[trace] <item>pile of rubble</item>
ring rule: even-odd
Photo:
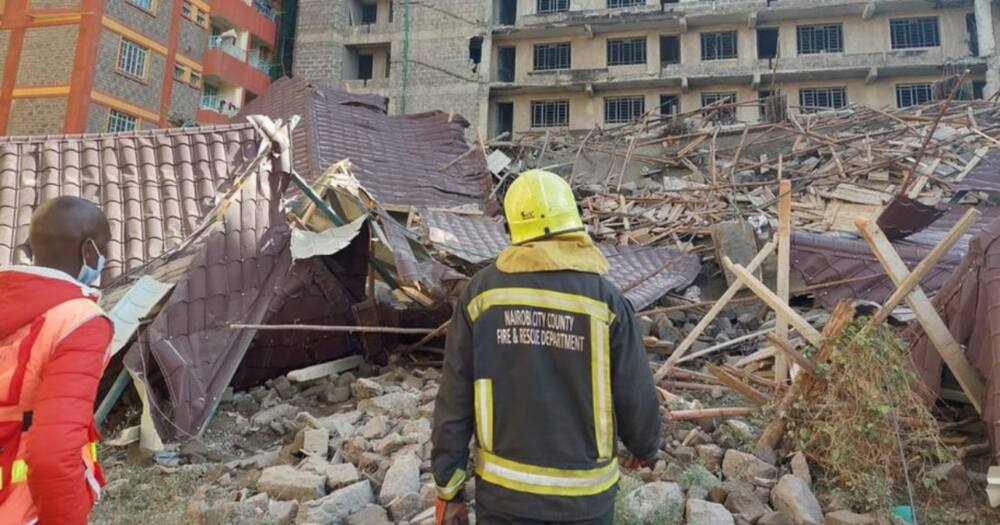
[[[203,483],[186,504],[185,519],[188,523],[209,524],[244,523],[377,525],[395,523],[433,523],[434,490],[430,472],[431,422],[439,375],[434,368],[412,370],[396,366],[380,368],[365,365],[360,369],[298,383],[281,376],[263,386],[228,396],[207,438],[211,444],[192,441],[171,452],[158,453],[156,459],[168,475],[179,471],[196,472]],[[876,524],[876,517],[851,513],[845,501],[814,491],[812,474],[802,453],[779,458],[774,450],[753,447],[760,429],[740,418],[663,425],[664,447],[654,468],[624,473],[616,510],[618,523],[760,524]],[[942,487],[959,498],[969,490],[969,475],[955,463],[942,470]],[[113,506],[127,480],[117,479],[110,484],[103,505]],[[225,446],[243,439],[264,440],[272,445],[248,451],[239,446]],[[671,408],[699,407],[698,401],[673,400]],[[474,482],[466,484],[467,498],[475,500]]]

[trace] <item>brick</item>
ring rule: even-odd
[[[12,100],[7,129],[7,135],[25,135],[58,134],[63,132],[67,102],[67,98],[30,98],[16,99]]]
[[[70,84],[80,26],[74,25],[59,26],[30,28],[25,31],[16,81],[18,86],[59,85]]]

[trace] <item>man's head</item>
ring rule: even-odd
[[[566,233],[584,231],[585,229],[570,185],[558,175],[542,170],[531,170],[521,174],[511,185],[503,201],[512,244],[517,245]]]
[[[103,266],[103,261],[111,235],[108,220],[102,211],[90,201],[76,197],[60,197],[45,202],[35,211],[30,227],[30,243],[35,265],[60,270],[89,285],[93,283]]]

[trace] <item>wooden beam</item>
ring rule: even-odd
[[[921,282],[928,271],[934,267],[937,263],[978,219],[982,215],[977,209],[969,209],[963,217],[953,226],[944,239],[939,242],[918,265],[899,285],[897,289],[886,301],[879,312],[871,318],[866,329],[870,329],[882,323],[898,305],[902,303],[913,290]]]
[[[717,366],[712,364],[707,364],[707,370],[723,384],[735,390],[743,395],[753,402],[759,405],[767,403],[770,399],[768,396],[756,390],[728,372]]]
[[[809,393],[817,380],[808,374],[800,374],[795,379],[779,403],[775,417],[765,428],[758,441],[758,446],[776,449],[785,431],[787,412],[796,399]],[[855,308],[846,302],[841,302],[836,307],[823,331],[822,336],[824,342],[817,351],[815,361],[821,364],[827,362],[836,348],[836,340],[839,335],[853,319]]]
[[[786,304],[773,292],[743,267],[732,262],[728,257],[723,257],[723,266],[730,271],[748,288],[761,298],[776,314],[780,318],[786,319],[793,328],[814,346],[818,348],[821,344],[823,339],[820,333]]]
[[[657,371],[654,378],[658,381],[667,375],[672,367],[687,353],[697,339],[727,305],[739,291],[743,289],[743,284],[738,281],[730,285],[728,289],[701,319],[662,366]],[[755,272],[775,249],[776,245],[773,241],[766,244],[751,261],[746,269],[751,272]]]
[[[758,408],[752,407],[725,407],[721,408],[713,408],[693,410],[688,410],[668,411],[668,418],[675,421],[682,420],[686,420],[709,419],[721,417],[739,417],[751,415],[758,411]]]
[[[919,285],[914,285],[911,293],[907,296],[906,301],[930,340],[952,372],[976,409],[981,415],[985,389],[982,378],[966,357],[964,350],[954,338],[930,301]],[[873,221],[862,219],[856,221],[856,225],[873,252],[897,287],[902,286],[910,272],[884,233]]]
[[[767,339],[775,348],[783,353],[803,369],[803,371],[814,377],[820,377],[815,364],[806,357],[794,349],[793,345],[785,339],[780,337],[775,334],[767,334]]]
[[[778,297],[785,305],[789,305],[789,284],[792,204],[791,195],[792,188],[791,181],[786,179],[779,182],[778,230],[778,258],[776,291]],[[779,354],[775,362],[775,380],[780,383],[785,383],[788,378],[788,361],[785,355]],[[782,340],[789,340],[789,327],[787,321],[779,316],[776,320],[775,334]],[[782,166],[782,160],[779,156],[779,179]]]
[[[335,373],[343,372],[361,366],[364,362],[363,356],[355,355],[333,361],[312,366],[296,370],[288,373],[287,378],[294,383],[301,383],[325,377]]]

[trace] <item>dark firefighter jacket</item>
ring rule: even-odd
[[[613,504],[619,474],[616,456],[617,437],[635,455],[645,461],[654,457],[660,445],[658,402],[644,346],[634,322],[632,308],[614,286],[598,274],[608,263],[583,233],[506,249],[496,264],[479,272],[468,285],[453,316],[434,416],[432,466],[439,497],[449,500],[456,496],[465,480],[471,435],[476,436],[476,504],[491,511],[533,519],[562,521],[594,519],[607,513]]]

